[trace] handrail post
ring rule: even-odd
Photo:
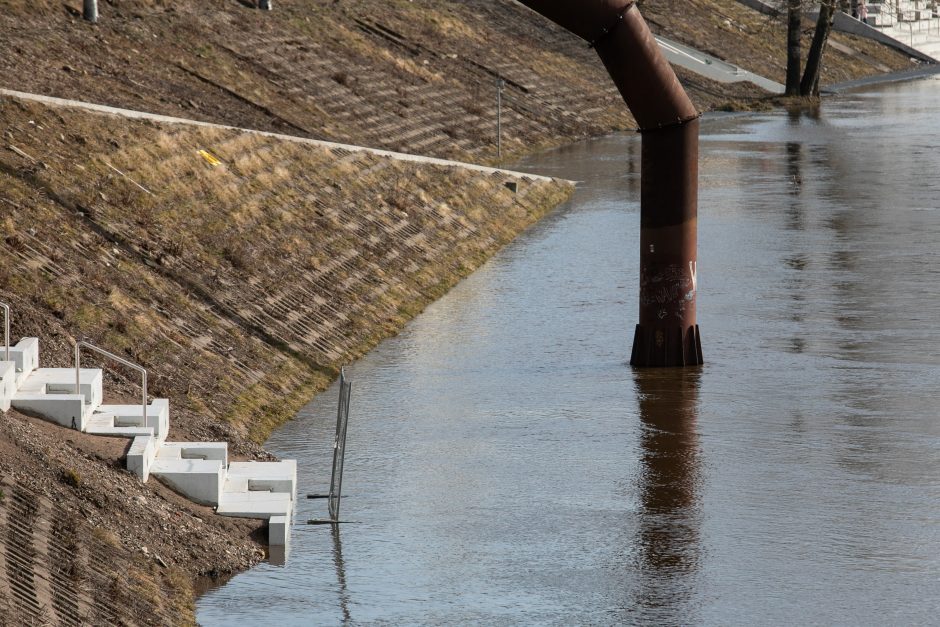
[[[11,319],[10,307],[5,303],[0,302],[0,306],[4,311],[4,335],[5,357],[5,361],[10,361],[10,317]]]
[[[84,0],[83,5],[83,18],[87,21],[95,24],[98,20],[98,5],[97,0]]]
[[[75,394],[80,394],[80,342],[76,342],[74,350],[75,374],[76,381],[75,386]]]
[[[83,340],[76,341],[75,349],[76,385],[75,393],[80,395],[80,352],[82,347],[86,348],[142,373],[142,408],[143,426],[147,427],[147,404],[148,392],[147,371],[142,367],[91,344]]]

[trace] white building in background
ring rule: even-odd
[[[867,23],[885,34],[934,58],[940,58],[940,1],[934,0],[870,0],[866,3],[868,16]]]

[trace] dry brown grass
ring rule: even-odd
[[[156,389],[171,398],[178,428],[222,421],[258,442],[296,411],[315,391],[325,387],[340,365],[360,356],[568,194],[566,184],[531,184],[530,194],[511,195],[501,179],[458,169],[396,161],[356,152],[340,157],[323,148],[229,131],[179,127],[162,128],[67,110],[55,111],[0,99],[1,117],[11,128],[24,128],[23,119],[42,121],[25,133],[15,131],[17,144],[52,163],[47,138],[78,131],[86,141],[54,147],[64,161],[89,164],[81,180],[64,163],[27,176],[20,174],[16,154],[0,155],[12,177],[5,194],[22,209],[0,210],[10,241],[23,238],[25,257],[0,259],[0,273],[11,277],[5,286],[11,299],[29,299],[78,335],[86,335],[152,368]],[[210,167],[195,151],[204,147],[224,161]],[[154,192],[144,192],[103,164],[109,163]],[[49,190],[57,200],[49,203],[38,190]],[[64,275],[50,274],[50,262]]]

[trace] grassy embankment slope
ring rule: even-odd
[[[633,126],[633,122],[592,51],[580,41],[510,0],[311,0],[282,2],[270,13],[249,9],[236,0],[204,0],[184,3],[155,0],[117,0],[101,5],[101,21],[96,27],[85,24],[56,0],[12,0],[0,21],[0,83],[5,87],[179,116],[421,154],[486,163],[495,162],[495,75],[506,78],[503,148],[509,156]],[[782,83],[785,72],[785,26],[731,0],[645,0],[640,4],[654,31],[697,47]],[[870,41],[834,34],[822,80],[824,84],[909,67],[909,59]],[[698,107],[705,110],[763,95],[749,84],[721,85],[679,69],[680,76]],[[807,48],[812,25],[806,22]]]
[[[655,32],[691,46],[783,84],[786,76],[786,16],[768,17],[733,0],[647,0],[639,2],[645,17]],[[907,56],[883,45],[860,37],[833,32],[824,59],[821,77],[822,86],[893,71],[909,69],[914,66]],[[802,41],[804,60],[812,39],[815,22],[804,20]]]

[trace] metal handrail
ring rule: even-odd
[[[4,334],[5,356],[5,361],[10,361],[10,319],[11,315],[10,310],[10,306],[5,303],[0,302],[0,306],[4,311]]]
[[[147,387],[147,371],[142,367],[118,356],[82,340],[75,343],[75,349],[76,386],[75,393],[80,395],[80,352],[82,347],[86,348],[140,372],[142,375],[142,398],[143,426],[147,427],[147,400],[148,396]]]

